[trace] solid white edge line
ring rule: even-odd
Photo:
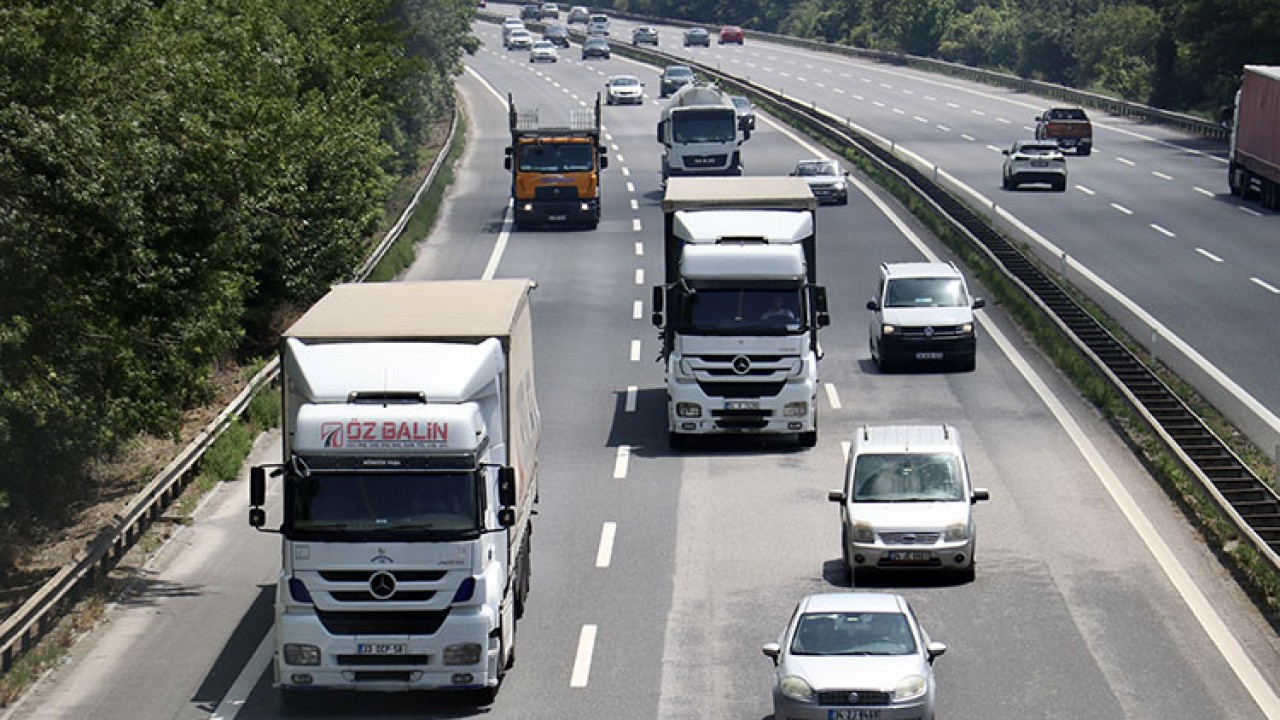
[[[619,445],[616,452],[614,471],[613,476],[614,479],[625,479],[629,468],[630,445]]]
[[[842,456],[845,462],[847,462],[850,454],[852,445],[851,441],[841,441],[840,444]]]
[[[839,409],[842,407],[838,392],[835,385],[831,383],[824,383],[824,386],[829,403],[832,409]]]
[[[608,568],[611,563],[612,552],[616,536],[617,523],[613,522],[605,522],[603,524],[595,564],[597,568]]]
[[[586,687],[588,683],[592,659],[597,632],[597,626],[589,624],[583,626],[581,630],[570,681],[570,688],[581,688]]]
[[[211,715],[209,720],[234,720],[247,701],[253,689],[271,662],[275,643],[274,628],[269,628],[260,644]]]
[[[508,200],[508,210],[504,215],[501,230],[490,257],[480,279],[489,280],[495,277],[497,270],[508,243],[512,229],[512,219],[511,215],[512,201]],[[495,97],[505,108],[506,100],[491,84],[471,68],[466,66],[465,70]]]
[[[626,391],[625,400],[624,411],[630,413],[635,412],[637,406],[638,392],[638,386],[632,385],[627,387]]]

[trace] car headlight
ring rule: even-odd
[[[838,191],[846,191],[846,183],[842,180],[838,181],[834,184],[834,188]]]
[[[928,687],[926,679],[919,675],[911,675],[900,681],[893,691],[893,701],[907,701],[921,696],[926,692]]]
[[[850,537],[854,542],[863,543],[875,543],[875,532],[874,528],[871,524],[864,521],[853,522],[850,528]]]
[[[973,333],[974,329],[973,323],[963,323],[960,327],[960,332],[963,334],[968,335]]]
[[[814,697],[814,691],[807,681],[800,677],[791,675],[784,677],[779,683],[779,690],[782,695],[790,699],[806,702],[812,701]]]
[[[950,541],[959,541],[966,540],[969,536],[968,523],[956,523],[947,526],[944,531],[945,540]]]
[[[896,326],[888,324],[882,324],[882,335],[890,335],[896,333]]]

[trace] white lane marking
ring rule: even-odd
[[[1081,192],[1087,195],[1092,196],[1096,195],[1095,191],[1085,186],[1079,185],[1075,185],[1076,189]]]
[[[814,84],[816,88],[825,89],[826,87],[825,83],[817,82],[815,80]]]
[[[1127,215],[1132,215],[1133,211],[1123,206],[1113,202],[1109,205],[1118,211],[1119,211]]]
[[[1239,210],[1255,217],[1263,217],[1263,213],[1248,207],[1244,206],[1237,206]]]
[[[631,447],[628,445],[621,445],[617,448],[613,476],[614,479],[625,479],[627,475]]]
[[[643,301],[638,300],[633,302],[633,319],[639,320],[643,318]]]
[[[641,220],[638,218],[632,218],[632,228],[633,232],[641,232],[642,230]]]
[[[596,568],[608,568],[611,562],[612,553],[617,529],[617,524],[613,522],[605,522],[603,524],[596,559]]]
[[[837,87],[838,88],[834,88],[834,92],[838,93],[839,94],[845,94],[845,90],[841,88]]]
[[[642,241],[636,241],[634,245],[634,251],[636,256],[644,256],[644,246]]]
[[[631,199],[630,200],[630,206],[632,210],[638,210],[638,200],[633,198]]]
[[[973,136],[966,134],[962,134],[961,136],[964,140],[972,142],[976,140]]]
[[[634,193],[635,191],[635,187],[633,183],[631,182],[627,182],[626,184],[626,188],[629,193]]]
[[[1165,180],[1170,181],[1174,179],[1173,177],[1165,173],[1157,171],[1152,171],[1151,174],[1156,177]]]
[[[839,409],[842,407],[836,386],[831,383],[825,383],[824,385],[829,403],[832,409]]]
[[[913,95],[914,93],[913,91],[907,88],[903,88],[902,91],[905,94],[909,95]]]
[[[1193,190],[1207,197],[1213,198],[1217,196],[1214,192],[1198,186],[1194,186]]]
[[[956,109],[960,108],[960,105],[954,102],[947,102],[946,105],[950,108]]]
[[[1007,124],[1011,124],[1011,121],[1005,118],[1001,117],[997,117],[996,119],[998,123]]]
[[[1136,166],[1136,163],[1133,161],[1123,157],[1118,156],[1114,159],[1119,162],[1128,166]]]
[[[906,114],[904,110],[897,108],[893,108],[893,111],[895,114],[904,115]]]
[[[1197,620],[1263,712],[1270,718],[1280,717],[1280,700],[1210,602],[1199,588],[1132,496],[1103,458],[1085,431],[993,322],[988,321],[984,313],[977,318],[989,335],[1000,347],[1064,429],[1100,482],[1129,522]]]
[[[1160,233],[1170,238],[1176,237],[1175,233],[1155,223],[1150,223],[1148,226]]]
[[[637,268],[634,275],[635,285],[644,285],[644,277],[645,277],[643,268]]]
[[[937,101],[937,98],[933,96],[929,95],[925,95],[924,98],[927,101]]]
[[[631,362],[637,362],[640,360],[641,350],[641,341],[637,339],[633,339],[630,344],[630,349],[629,358]]]
[[[862,95],[856,94],[851,93],[851,97],[856,100],[859,101],[864,101],[865,99]]]
[[[570,682],[570,688],[582,688],[587,686],[589,678],[591,664],[597,632],[597,626],[588,624],[583,626],[581,630]]]
[[[628,413],[634,413],[637,407],[638,391],[638,386],[631,385],[626,388],[624,411]]]
[[[943,132],[951,132],[951,128],[948,128],[950,127],[939,124],[935,126],[939,130]]]
[[[625,158],[620,154],[617,154],[616,157],[617,162],[621,163],[625,162]]]
[[[914,118],[913,119],[921,123],[929,123],[928,119],[917,115],[912,117]]]
[[[1280,295],[1280,289],[1256,277],[1251,277],[1250,281],[1273,294]]]
[[[630,176],[630,172],[628,168],[626,167],[622,167],[621,172],[625,178]]]
[[[250,659],[211,715],[209,720],[234,720],[247,701],[248,697],[270,663],[275,649],[274,628],[270,628]]]
[[[986,113],[980,110],[974,109],[970,109],[970,113],[980,116],[984,116],[987,114]]]
[[[877,107],[884,108],[886,104],[880,101],[873,101],[873,105]]]
[[[884,83],[880,83],[880,87],[884,88],[885,89],[892,89],[892,86],[888,84]]]
[[[988,149],[998,153],[1003,153],[1003,148],[988,144],[986,147]]]
[[[611,148],[615,153],[619,151],[619,145],[616,143],[611,143]],[[621,159],[619,159],[619,162],[621,162]]]
[[[1224,262],[1222,258],[1202,248],[1197,247],[1195,250],[1199,254],[1216,263],[1220,264]]]

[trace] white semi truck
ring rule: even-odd
[[[267,474],[281,478],[283,552],[275,603],[274,683],[289,701],[311,690],[471,690],[491,701],[513,656],[515,627],[529,588],[532,518],[538,495],[537,468],[540,419],[535,393],[528,279],[337,285],[286,332],[282,341],[283,463],[251,470],[250,525],[265,528]]]
[[[718,176],[734,176],[743,174],[740,146],[750,138],[750,130],[738,121],[737,112],[730,95],[714,84],[703,82],[693,82],[683,86],[669,99],[662,109],[657,129],[657,139],[664,147],[661,168],[664,183],[669,177],[687,175]]]
[[[812,447],[817,442],[818,329],[830,324],[825,289],[816,284],[815,198],[804,180],[796,177],[739,177],[735,178],[671,178],[664,195],[664,284],[653,289],[653,322],[661,331],[668,399],[668,425],[672,447],[684,447],[692,437],[710,435],[793,434],[801,446]]]

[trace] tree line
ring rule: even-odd
[[[183,409],[207,398],[211,365],[250,345],[261,350],[277,319],[312,302],[357,266],[396,179],[418,167],[420,149],[432,121],[450,113],[461,53],[476,43],[469,33],[476,6],[472,0],[5,0],[0,18],[0,535],[38,531],[80,496],[87,465],[110,455],[140,432],[173,435]]]
[[[947,60],[1104,93],[1166,109],[1214,113],[1231,104],[1244,64],[1280,64],[1280,3],[1275,0],[613,0],[604,4],[621,11],[713,23],[732,23],[764,31]]]

